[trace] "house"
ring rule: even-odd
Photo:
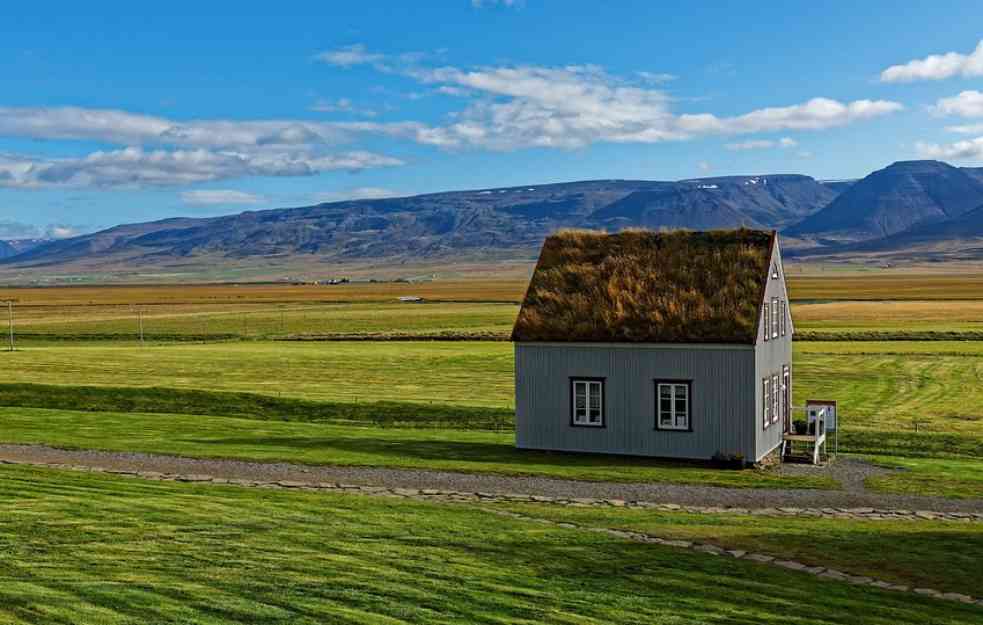
[[[516,387],[516,441],[518,448],[692,459],[730,458],[756,463],[780,448],[789,425],[792,402],[791,342],[793,332],[778,233],[743,229],[730,231],[692,232],[627,231],[616,234],[565,230],[546,239],[514,328]]]

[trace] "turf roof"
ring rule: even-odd
[[[614,234],[590,231],[562,231],[546,239],[515,325],[512,340],[522,342],[748,343],[756,342],[759,313],[770,269],[773,232],[744,229],[702,232],[684,231],[662,232],[632,230]]]

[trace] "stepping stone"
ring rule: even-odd
[[[743,550],[729,550],[725,552],[731,556],[735,558],[739,559],[745,556],[747,552]]]
[[[397,495],[408,497],[420,495],[420,491],[417,489],[401,488],[397,488],[390,491]]]
[[[674,547],[688,549],[692,547],[693,543],[689,541],[677,540],[663,540],[661,544]]]
[[[941,595],[943,599],[965,603],[973,603],[974,599],[970,596],[958,593],[945,593]]]
[[[300,488],[308,485],[302,482],[286,480],[276,482],[277,485],[286,488]]]
[[[699,552],[718,556],[724,554],[724,550],[718,547],[711,545],[700,545],[693,550]]]
[[[175,477],[176,481],[183,482],[210,482],[213,480],[212,476],[204,475],[190,474],[192,475],[180,475]]]
[[[761,563],[772,563],[776,558],[762,554],[752,553],[745,556],[744,559],[753,561]]]
[[[807,567],[803,564],[795,561],[783,560],[776,560],[774,564],[781,567],[793,570],[800,571],[805,570]]]
[[[921,595],[933,597],[941,597],[941,593],[937,591],[932,589],[920,588],[916,588],[912,591],[915,593]]]

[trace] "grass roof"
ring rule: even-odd
[[[615,234],[590,231],[562,231],[546,239],[513,331],[513,340],[521,342],[545,341],[683,343],[754,343],[757,335],[758,317],[768,277],[774,233],[742,229],[701,232],[684,231],[662,232],[631,230]]]

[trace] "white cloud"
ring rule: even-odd
[[[732,151],[742,151],[764,149],[768,149],[775,146],[775,142],[770,140],[750,140],[748,141],[725,144],[725,148]]]
[[[778,148],[789,148],[797,146],[798,142],[789,137],[783,137],[777,141],[769,140],[751,140],[740,142],[725,144],[725,148],[732,151],[741,151]]]
[[[215,190],[198,190],[188,191],[181,193],[181,198],[183,202],[190,205],[201,206],[233,204],[256,204],[264,202],[265,198],[259,195],[236,190],[225,190],[217,189]]]
[[[971,124],[963,125],[945,126],[945,131],[961,134],[983,134],[983,123],[978,124]]]
[[[28,137],[35,139],[91,140],[126,146],[145,145],[162,145],[197,148],[246,148],[264,146],[329,145],[347,140],[348,136],[332,124],[291,120],[256,120],[252,121],[212,120],[180,121],[110,109],[88,109],[76,107],[44,108],[18,108],[0,107],[0,136]]]
[[[347,68],[358,65],[375,63],[383,60],[384,55],[376,53],[370,53],[363,44],[355,44],[330,51],[325,51],[315,56],[316,60],[333,65]]]
[[[826,98],[816,98],[797,105],[761,109],[736,117],[720,117],[710,114],[675,114],[670,110],[671,99],[664,92],[631,84],[612,76],[595,66],[570,66],[559,68],[518,66],[466,70],[452,67],[411,69],[406,74],[422,82],[468,89],[483,96],[458,114],[452,123],[417,132],[417,140],[445,147],[470,146],[506,150],[528,147],[579,148],[596,142],[643,143],[685,139],[706,134],[747,134],[788,130],[819,130],[885,115],[903,109],[897,102],[862,100],[844,103]]]
[[[27,157],[0,157],[0,170],[12,174],[8,180],[0,179],[0,186],[27,188],[58,187],[138,188],[145,186],[167,186],[255,176],[311,176],[325,171],[340,170],[356,171],[368,168],[402,165],[400,160],[370,152],[358,151],[329,155],[320,155],[303,152],[263,152],[251,153],[219,152],[203,150],[147,151],[140,148],[127,148],[120,150],[95,152],[84,157],[44,160]]]
[[[931,109],[936,115],[954,115],[969,118],[983,117],[983,92],[972,90],[966,90],[955,96],[939,99]]]
[[[398,197],[406,195],[390,189],[375,187],[358,187],[347,190],[315,193],[312,199],[316,202],[333,202],[349,200],[380,199]]]
[[[675,80],[679,77],[669,73],[656,73],[645,71],[639,71],[635,73],[645,82],[653,84],[661,84]]]
[[[939,80],[958,75],[965,77],[983,76],[983,40],[981,40],[974,51],[968,54],[953,52],[931,55],[921,59],[913,60],[905,64],[892,66],[884,70],[879,77],[882,82],[911,82],[921,80]]]
[[[702,172],[708,172],[712,169],[712,165],[706,161],[701,161],[697,163],[698,169]]]
[[[983,136],[972,139],[959,141],[949,144],[916,143],[916,148],[919,154],[926,158],[960,160],[983,160]]]
[[[356,107],[349,98],[340,98],[336,100],[318,99],[310,108],[311,111],[328,113],[335,112],[349,113],[369,117],[373,117],[377,116],[377,112],[369,109],[361,109]]]

